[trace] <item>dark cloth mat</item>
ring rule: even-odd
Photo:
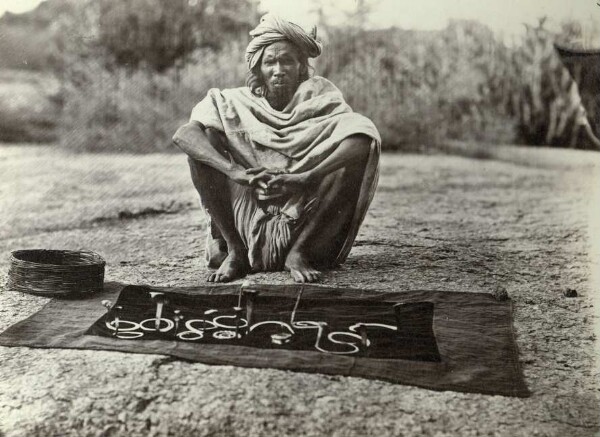
[[[395,308],[393,303],[360,299],[336,298],[309,298],[302,295],[286,297],[256,294],[254,299],[248,299],[246,294],[229,294],[195,295],[173,292],[161,296],[161,300],[168,299],[163,305],[159,330],[156,330],[157,303],[152,297],[153,288],[140,286],[127,286],[121,292],[115,306],[120,311],[112,310],[93,324],[86,334],[121,338],[129,341],[168,340],[198,343],[200,348],[205,344],[223,344],[268,349],[318,351],[356,356],[367,356],[371,358],[401,359],[440,362],[440,358],[433,330],[433,302],[404,303]],[[294,332],[287,343],[272,343],[271,335],[290,334]],[[246,333],[246,306],[252,300],[251,329]],[[368,347],[359,346],[363,343],[358,323],[366,324],[364,332]],[[175,309],[185,318],[175,325]],[[113,325],[118,314],[121,329],[118,333]],[[240,309],[238,321],[234,309],[238,305]],[[327,323],[319,328],[316,323]],[[211,314],[204,315],[205,310]]]
[[[311,350],[277,349],[235,344],[185,342],[172,339],[124,340],[110,336],[94,335],[93,326],[106,316],[106,310],[100,303],[105,299],[116,301],[125,285],[117,283],[106,283],[104,291],[79,300],[55,299],[31,317],[12,326],[0,335],[0,345],[57,348],[108,350],[137,353],[163,354],[208,364],[278,369],[369,378],[433,389],[522,397],[529,396],[518,361],[518,353],[512,327],[512,302],[498,301],[488,294],[433,291],[382,292],[311,285],[254,285],[262,297],[295,299],[302,287],[302,301],[322,300],[325,305],[332,300],[365,301],[365,305],[420,304],[427,302],[433,304],[433,330],[437,354],[414,355],[407,358],[383,358],[360,355],[333,355]],[[227,303],[228,296],[239,296],[240,284],[181,288],[151,288],[174,296],[177,300],[188,296],[223,296]]]

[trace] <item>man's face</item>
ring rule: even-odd
[[[302,66],[298,49],[292,43],[285,41],[280,41],[272,44],[266,47],[262,57],[260,70],[268,90],[268,95],[275,98],[287,98],[291,99],[299,84],[300,73]]]

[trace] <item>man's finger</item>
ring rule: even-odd
[[[272,177],[267,183],[268,186],[276,185],[281,183],[281,178],[278,176],[274,176],[276,177]]]
[[[262,172],[266,170],[265,169],[264,167],[253,167],[255,168],[250,168],[245,171],[247,175],[257,174]]]
[[[264,188],[268,187],[267,186],[267,182],[266,184],[265,179],[269,179],[271,177],[268,175],[266,175],[262,173],[253,177],[249,180],[250,185],[258,185]]]
[[[260,175],[256,175],[252,177],[251,177],[249,182],[251,186],[257,183],[257,181],[261,179],[261,177]]]
[[[250,181],[250,185],[253,186],[258,186],[264,189],[266,189],[268,186],[267,182],[265,182],[261,176],[255,176],[257,177],[253,177]]]

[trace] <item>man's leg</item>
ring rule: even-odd
[[[233,211],[231,206],[229,189],[227,177],[218,171],[191,158],[188,159],[193,183],[200,196],[201,202],[206,212],[210,217],[212,226],[216,226],[227,247],[227,252],[219,255],[219,251],[224,248],[219,246],[218,238],[214,240],[217,247],[211,248],[214,264],[218,263],[218,258],[223,257],[222,261],[217,271],[209,276],[208,282],[227,282],[245,276],[249,270],[247,250],[235,226]],[[218,132],[207,129],[206,133],[210,142],[217,150],[222,151],[223,141]]]
[[[317,193],[319,201],[316,210],[304,225],[286,259],[286,267],[296,282],[315,282],[321,278],[321,273],[318,268],[331,268],[343,245],[350,228],[354,214],[366,165],[366,158],[362,161],[345,167],[326,176],[320,184]]]

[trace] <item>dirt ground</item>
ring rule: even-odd
[[[383,155],[379,189],[346,265],[325,275],[324,283],[384,290],[436,289],[469,292],[492,292],[498,285],[506,288],[515,305],[515,331],[525,377],[533,396],[526,399],[435,391],[363,379],[188,363],[157,355],[136,355],[113,352],[0,348],[0,436],[115,436],[119,435],[234,436],[357,436],[374,435],[475,436],[592,436],[600,431],[600,379],[597,350],[598,298],[599,221],[600,153],[499,147],[484,156]],[[0,146],[0,283],[5,284],[11,250],[27,248],[90,248],[107,259],[107,279],[167,286],[201,284],[207,275],[203,260],[204,225],[183,155],[66,155],[50,147]],[[0,294],[0,330],[40,309],[47,299],[4,290]],[[287,273],[253,274],[248,279],[258,283],[290,282]],[[578,296],[570,299],[562,294],[567,287],[577,291]]]

